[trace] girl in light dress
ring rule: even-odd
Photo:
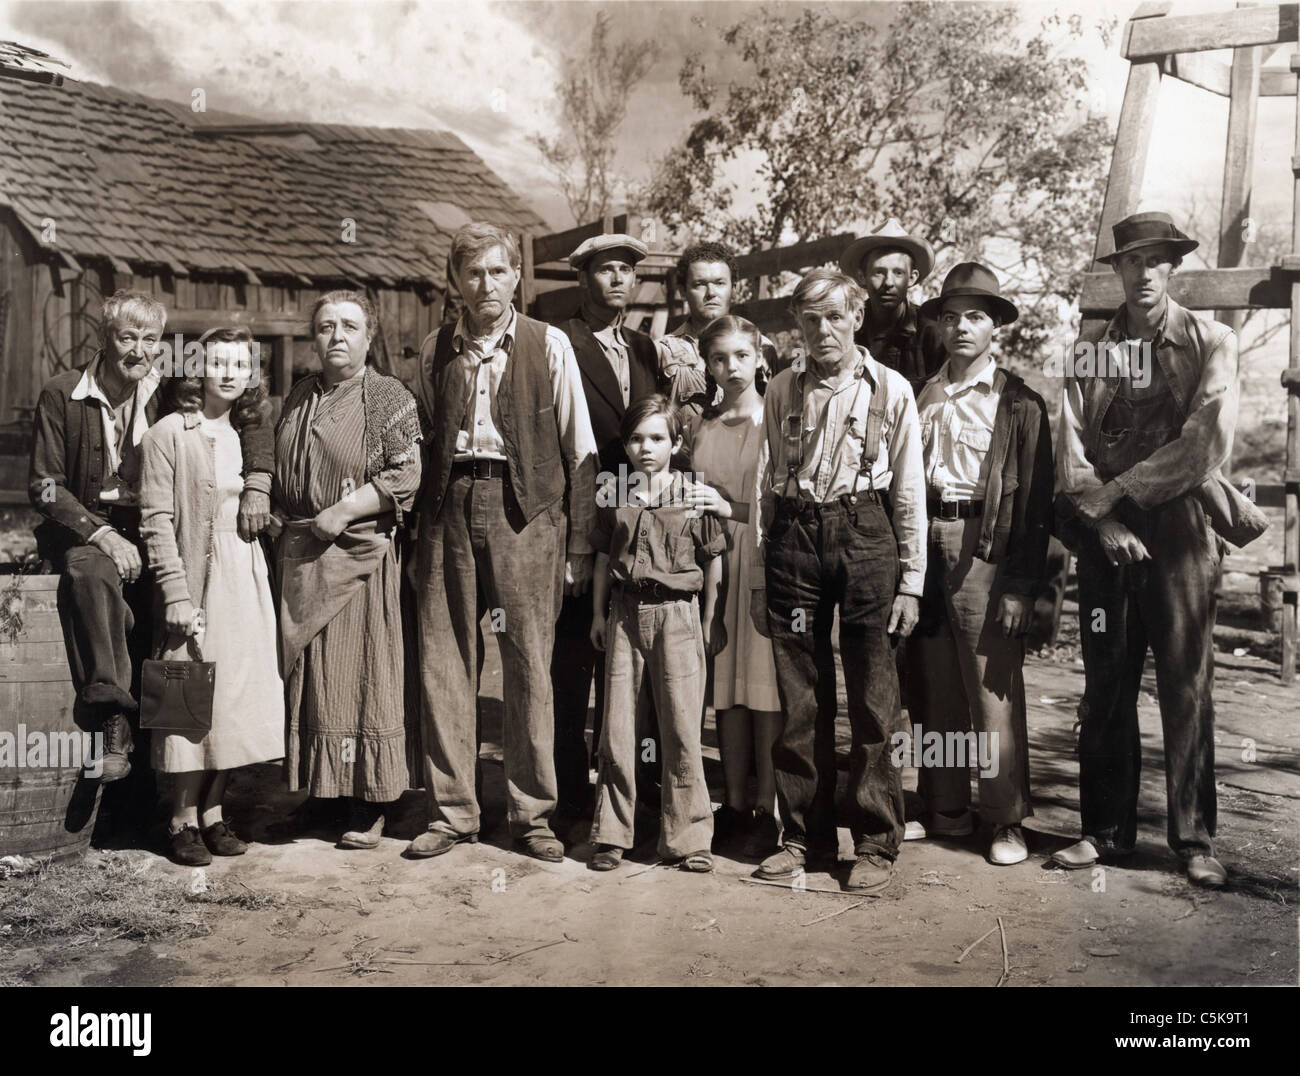
[[[726,647],[713,658],[713,696],[725,785],[724,803],[715,816],[715,848],[743,840],[742,853],[749,857],[763,857],[777,850],[779,829],[774,813],[775,791],[772,750],[781,729],[781,715],[771,641],[756,632],[749,614],[751,589],[763,586],[762,567],[756,563],[754,488],[763,431],[762,335],[755,325],[743,318],[728,314],[711,322],[700,335],[699,347],[712,382],[721,389],[721,401],[706,409],[692,430],[691,469],[696,480],[688,496],[696,507],[724,519],[731,537],[724,570]],[[746,789],[752,764],[757,777],[757,795],[751,802]]]

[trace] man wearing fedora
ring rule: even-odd
[[[1224,886],[1227,872],[1214,855],[1216,800],[1214,771],[1213,630],[1225,537],[1241,545],[1263,531],[1264,519],[1221,475],[1230,454],[1238,407],[1237,341],[1230,328],[1180,306],[1167,293],[1170,276],[1196,244],[1163,213],[1145,212],[1113,225],[1115,251],[1103,258],[1121,279],[1126,302],[1104,327],[1080,339],[1075,356],[1095,355],[1094,369],[1067,373],[1057,452],[1059,528],[1078,556],[1079,607],[1086,686],[1080,713],[1080,803],[1083,839],[1052,856],[1059,865],[1075,869],[1134,851],[1141,757],[1137,705],[1148,645],[1154,653],[1165,750],[1168,840],[1195,885]]]
[[[993,827],[988,859],[999,866],[1020,863],[1028,854],[1021,821],[1031,815],[1023,660],[1035,598],[1043,583],[1052,518],[1053,468],[1047,405],[1017,375],[997,367],[990,347],[997,329],[1018,319],[1017,306],[1001,295],[997,277],[982,264],[967,262],[951,269],[938,297],[922,305],[921,316],[937,320],[948,359],[920,391],[917,402],[926,476],[929,528],[926,581],[918,627],[907,642],[909,708],[914,732],[942,734],[945,743],[976,744],[976,749],[920,767],[918,793],[929,812],[931,835],[960,836],[971,833],[970,767],[978,766],[980,819]],[[910,837],[926,835],[919,823],[908,822]]]
[[[915,393],[938,368],[944,357],[942,341],[937,327],[921,315],[917,307],[908,300],[908,291],[929,276],[934,264],[933,250],[923,238],[909,234],[897,218],[890,218],[882,228],[851,243],[841,255],[840,267],[866,288],[867,302],[863,323],[854,341],[865,347],[876,360],[903,374]]]
[[[659,391],[658,355],[653,339],[622,324],[636,284],[636,266],[649,252],[639,239],[625,234],[602,234],[583,241],[567,259],[577,272],[582,301],[578,314],[560,327],[572,343],[598,451],[600,471],[617,476],[629,463],[618,431],[629,404]],[[598,741],[604,696],[603,655],[596,653],[589,640],[593,606],[586,585],[567,589],[557,624],[551,666],[555,719],[555,761],[558,787],[557,832],[573,819],[590,816],[594,797],[588,778],[590,758],[585,736],[588,701],[593,679],[597,685],[593,739]]]
[[[902,375],[881,365],[853,340],[863,321],[864,293],[851,277],[834,269],[814,269],[805,274],[790,302],[809,352],[804,370],[787,369],[775,376],[765,396],[764,434],[758,463],[755,503],[760,504],[759,535],[765,580],[751,592],[751,615],[758,630],[772,639],[784,725],[773,755],[779,809],[784,827],[783,848],[758,866],[760,878],[796,878],[811,859],[836,853],[834,717],[836,685],[830,641],[835,612],[839,614],[839,645],[852,737],[845,821],[853,837],[856,860],[847,882],[850,889],[876,894],[888,886],[904,832],[902,772],[891,764],[891,740],[903,727],[892,637],[906,637],[915,626],[925,573],[925,495],[915,398]]]

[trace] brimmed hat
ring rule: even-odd
[[[1147,212],[1131,215],[1112,226],[1115,250],[1097,259],[1108,264],[1129,251],[1157,245],[1168,245],[1180,257],[1197,248],[1199,244],[1176,227],[1168,214],[1160,212]]]
[[[923,303],[920,308],[921,317],[936,320],[942,311],[943,302],[947,297],[968,296],[978,296],[988,299],[995,308],[1002,324],[1010,324],[1018,319],[1018,308],[1000,294],[1000,284],[995,274],[985,266],[974,262],[964,262],[953,267],[945,279],[939,295]]]
[[[632,236],[620,233],[610,233],[594,236],[583,241],[567,258],[571,268],[579,269],[593,256],[603,251],[615,249],[626,249],[632,256],[632,264],[636,264],[648,256],[649,250],[643,242]]]
[[[895,248],[904,250],[911,256],[914,268],[919,272],[918,282],[925,279],[932,270],[934,262],[933,250],[924,239],[910,235],[897,218],[890,218],[883,227],[876,232],[860,238],[851,243],[841,255],[840,264],[843,271],[856,278],[867,256],[874,250],[885,248]]]

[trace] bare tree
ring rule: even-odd
[[[659,57],[659,45],[651,40],[611,43],[608,15],[601,11],[596,17],[589,43],[583,54],[566,58],[557,97],[564,133],[553,140],[534,134],[529,141],[540,151],[553,174],[577,224],[604,216],[609,210],[617,178],[612,169],[615,135],[626,116],[629,96]]]

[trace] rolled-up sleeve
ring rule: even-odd
[[[597,450],[578,365],[571,343],[562,331],[552,326],[546,330],[546,349],[553,392],[557,430],[568,477],[569,531],[566,551],[575,555],[592,553],[590,538],[594,522],[597,467]]]
[[[1231,453],[1238,407],[1238,348],[1235,334],[1225,329],[1203,362],[1200,380],[1188,408],[1188,415],[1177,436],[1114,479],[1127,496],[1143,509],[1155,507],[1197,488],[1226,463]]]
[[[888,449],[892,475],[893,527],[899,550],[900,572],[898,592],[920,598],[923,594],[926,569],[926,532],[927,524],[924,468],[918,417],[915,399],[910,389],[891,392],[891,433]]]

